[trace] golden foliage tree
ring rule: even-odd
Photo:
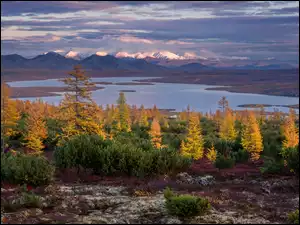
[[[24,135],[24,146],[25,146],[35,151],[38,155],[45,146],[43,144],[43,140],[46,139],[48,134],[47,131],[46,123],[44,119],[44,115],[42,113],[42,108],[40,108],[40,104],[37,104],[33,103],[31,108],[28,110],[26,119],[25,120],[26,128],[26,132]]]
[[[285,139],[283,142],[283,146],[284,148],[293,147],[297,146],[299,143],[299,136],[298,131],[295,124],[295,114],[294,110],[290,110],[288,117],[285,119],[283,127],[283,132]]]
[[[217,153],[213,145],[212,144],[211,148],[209,148],[207,153],[206,154],[207,159],[209,159],[209,161],[214,162],[215,162],[217,157]]]
[[[236,137],[237,137],[237,133],[235,127],[235,122],[232,110],[228,108],[225,110],[225,114],[220,125],[220,137],[225,140],[230,141],[235,141]]]
[[[157,109],[156,105],[154,105],[152,111],[151,109],[152,117],[153,118],[155,118],[159,120],[161,115],[160,114],[159,110]]]
[[[141,105],[140,109],[139,124],[141,126],[147,127],[149,126],[148,117],[143,105]]]
[[[17,102],[9,98],[11,93],[10,89],[8,85],[2,82],[1,87],[1,136],[4,137],[8,137],[13,135],[16,134],[16,127],[17,123],[20,118],[20,113],[17,109]]]
[[[199,159],[203,157],[204,148],[203,147],[203,141],[201,131],[200,123],[198,115],[195,113],[190,113],[188,128],[188,134],[186,140],[182,141],[181,146],[181,151],[182,155],[188,156],[193,158],[194,159]]]
[[[260,155],[263,150],[263,142],[260,130],[259,125],[254,114],[254,112],[249,112],[247,118],[247,119],[244,124],[244,127],[242,133],[241,142],[244,149],[249,152],[251,156],[251,160],[258,160],[260,157]]]
[[[129,107],[126,103],[126,99],[124,94],[125,93],[121,92],[119,93],[119,97],[117,101],[118,105],[118,120],[120,123],[120,127],[122,132],[123,131],[127,132],[131,131],[131,124],[130,111]]]
[[[162,144],[161,146],[161,140],[162,140],[161,136],[161,132],[160,125],[157,119],[155,118],[154,118],[151,125],[151,131],[150,129],[149,133],[151,137],[151,141],[154,147],[158,149],[161,148]]]
[[[62,114],[62,119],[66,122],[66,126],[62,128],[63,132],[62,138],[65,139],[69,138],[71,136],[83,133],[96,134],[100,136],[105,137],[103,130],[103,124],[99,122],[97,116],[94,112],[98,110],[94,108],[96,105],[93,101],[91,97],[91,93],[90,89],[96,85],[91,82],[89,77],[86,76],[80,65],[76,65],[78,66],[74,66],[74,70],[69,73],[70,77],[61,80],[68,86],[68,91],[72,93],[66,93],[64,98],[61,103],[60,110]]]

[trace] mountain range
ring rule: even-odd
[[[203,57],[196,56],[192,54],[186,53],[182,56],[167,51],[131,54],[124,52],[119,52],[113,55],[110,55],[105,52],[97,52],[91,55],[83,54],[73,51],[69,51],[64,55],[54,52],[48,52],[29,59],[17,54],[5,55],[1,55],[1,68],[11,68],[44,69],[55,69],[59,70],[66,69],[70,69],[77,64],[81,64],[85,69],[100,70],[131,70],[152,72],[175,71],[196,72],[204,70],[232,69],[245,70],[251,70],[255,69],[259,70],[286,69],[296,68],[289,64],[260,62],[246,63],[240,63],[233,64],[225,60],[214,59],[210,59]]]

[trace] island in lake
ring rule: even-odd
[[[241,104],[243,105],[238,105],[238,107],[250,108],[254,108],[269,107],[286,107],[295,109],[299,109],[299,104],[289,105],[278,105],[262,104]]]

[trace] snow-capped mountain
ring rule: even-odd
[[[66,53],[65,56],[67,58],[71,58],[77,60],[81,60],[83,58],[82,55],[81,55],[77,52],[74,51],[70,51]]]
[[[166,51],[161,51],[157,52],[141,52],[135,53],[119,52],[115,54],[115,57],[120,58],[126,58],[124,57],[141,59],[150,58],[156,59],[175,60],[196,59],[200,58],[204,59],[203,57],[199,57],[192,53],[186,53],[182,56],[179,55],[172,52]]]

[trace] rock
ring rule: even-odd
[[[215,181],[214,177],[210,175],[207,175],[202,177],[200,176],[201,177],[196,177],[195,179],[196,183],[197,183],[203,186],[213,185],[215,182]]]
[[[182,224],[182,221],[177,218],[169,217],[164,217],[166,218],[162,218],[160,221],[160,224]]]
[[[182,184],[193,184],[194,182],[194,180],[188,173],[184,172],[185,173],[181,173],[177,174],[176,179],[177,179],[176,182]]]

